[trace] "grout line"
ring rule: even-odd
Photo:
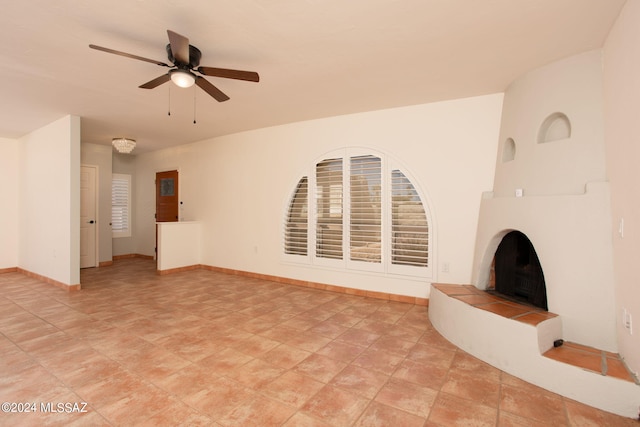
[[[640,386],[640,380],[637,375],[637,374],[632,371],[627,364],[623,358],[619,355],[618,354],[618,359],[623,365],[627,372],[629,376],[635,384]]]
[[[538,312],[536,311],[528,311],[517,315],[515,315],[509,319],[517,319],[525,316],[530,314],[534,314]]]

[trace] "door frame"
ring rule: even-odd
[[[94,250],[95,252],[95,261],[93,266],[84,268],[98,267],[100,263],[99,260],[99,235],[100,237],[99,228],[100,221],[99,214],[99,203],[100,195],[99,188],[100,190],[99,175],[99,165],[87,164],[81,164],[80,170],[82,171],[82,168],[90,168],[94,169],[95,175],[94,189],[93,190],[95,196],[94,198],[95,204],[94,208],[95,216],[94,238],[95,246]],[[82,224],[78,224],[79,228]],[[78,255],[80,258],[80,250]]]

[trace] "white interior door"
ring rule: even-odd
[[[81,192],[80,197],[81,201],[80,208],[80,268],[97,267],[97,227],[96,186],[97,166],[83,166],[81,168],[80,188]]]

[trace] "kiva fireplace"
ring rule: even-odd
[[[533,326],[515,317],[508,318],[448,296],[434,285],[430,293],[429,316],[434,327],[450,341],[477,357],[511,374],[559,394],[619,414],[632,414],[637,408],[637,385],[561,363],[543,356],[557,341],[569,342],[617,353],[616,320],[613,269],[613,237],[616,232],[612,226],[610,192],[605,163],[602,75],[602,51],[592,51],[564,59],[532,71],[513,82],[505,92],[493,189],[482,194],[480,205],[472,271],[472,284],[477,292],[488,291],[546,310],[545,319]]]
[[[604,154],[604,132],[601,51],[592,51],[565,59],[530,72],[512,83],[505,93],[493,189],[483,194],[479,214],[472,282],[478,289],[494,291],[547,310],[561,316],[563,339],[617,353],[613,283],[612,234],[609,185],[607,181]]]

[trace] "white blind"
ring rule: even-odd
[[[114,237],[125,237],[131,235],[130,218],[130,206],[131,176],[122,174],[112,174],[112,217],[111,221],[112,225],[112,230]]]
[[[418,187],[408,173],[383,154],[374,152],[363,152],[360,148],[336,150],[335,154],[311,164],[311,172],[300,178],[288,202],[283,221],[283,233],[284,251],[290,261],[376,273],[429,277],[434,272],[429,251],[433,250],[434,243],[430,238],[428,206],[424,204]]]
[[[350,162],[350,259],[352,260],[381,263],[381,178],[382,172],[381,159],[374,156],[368,155],[366,156],[351,157]]]
[[[308,211],[308,180],[306,176],[300,179],[297,186],[289,207],[285,228],[285,253],[297,255],[307,255]]]
[[[328,159],[316,164],[316,256],[323,258],[343,259],[343,208],[342,159]]]
[[[413,185],[400,170],[392,170],[392,177],[392,264],[428,267],[428,254],[429,230],[425,211],[419,196]]]

